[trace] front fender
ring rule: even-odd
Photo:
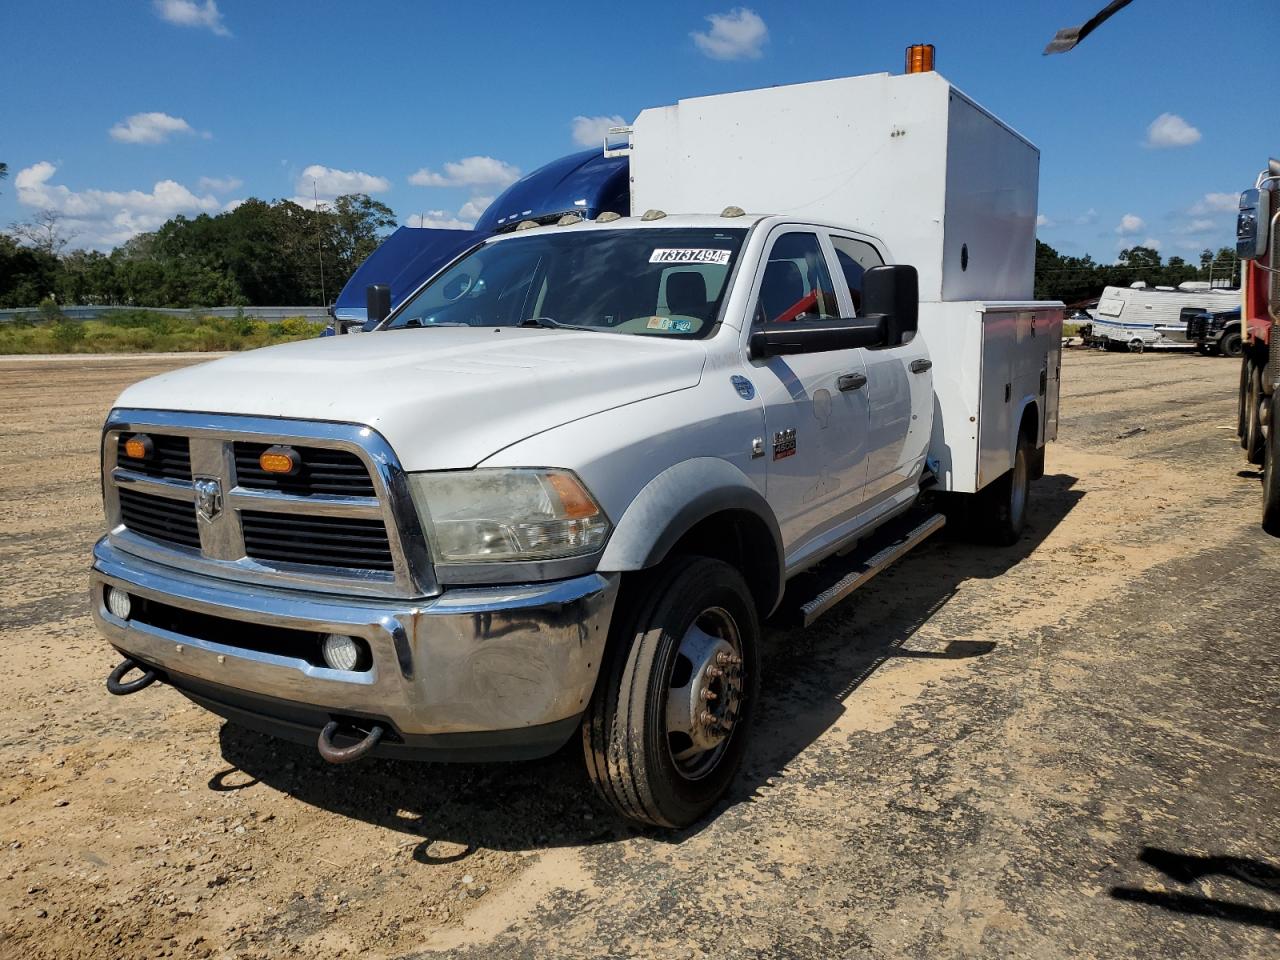
[[[760,521],[773,545],[775,561],[778,569],[777,588],[779,592],[784,581],[782,537],[775,515],[765,499],[746,475],[734,465],[717,458],[705,457],[687,460],[670,467],[651,480],[634,498],[618,522],[598,565],[600,571],[621,572],[649,568],[661,562],[681,537],[703,520],[722,513],[746,512]]]

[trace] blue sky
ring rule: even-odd
[[[1213,4],[1192,0],[1137,0],[1069,54],[1043,58],[1040,52],[1057,28],[1083,22],[1103,0],[842,2],[601,4],[596,3],[288,2],[281,0],[5,0],[0,40],[6,83],[0,102],[0,155],[11,175],[0,184],[0,226],[25,219],[42,206],[61,210],[78,235],[72,245],[107,248],[178,213],[216,212],[245,197],[311,197],[313,178],[324,196],[361,188],[393,207],[402,223],[466,224],[511,178],[576,148],[599,124],[688,96],[879,71],[900,72],[906,43],[936,43],[939,72],[1039,145],[1041,152],[1040,237],[1062,251],[1112,261],[1120,247],[1150,241],[1169,257],[1233,243],[1235,196],[1280,147],[1280,121],[1247,99],[1240,82],[1249,63],[1266,82],[1266,58],[1239,45],[1250,26],[1274,21],[1274,0]]]

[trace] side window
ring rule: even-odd
[[[817,320],[838,319],[839,311],[832,281],[817,235],[810,233],[785,233],[775,241],[766,264],[756,308],[755,321],[760,324],[788,323],[798,320]]]
[[[862,277],[866,270],[883,264],[883,260],[873,246],[863,241],[832,235],[831,240],[836,252],[837,260],[850,293],[856,313],[862,313]]]

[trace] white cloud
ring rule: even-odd
[[[1043,214],[1038,214],[1036,222],[1036,226],[1039,228],[1051,228],[1057,225],[1055,221]]]
[[[1140,217],[1130,213],[1124,214],[1114,232],[1122,236],[1137,234],[1146,228],[1145,221]]]
[[[1148,147],[1165,148],[1189,146],[1199,141],[1202,135],[1198,129],[1192,126],[1180,116],[1170,113],[1164,113],[1159,116],[1149,125],[1146,143]]]
[[[453,216],[442,210],[431,210],[423,213],[410,215],[405,224],[410,227],[453,229],[471,229],[475,224]]]
[[[1161,249],[1162,244],[1158,239],[1149,236],[1143,240],[1141,245],[1153,249],[1157,250]]]
[[[489,156],[470,156],[455,162],[445,162],[442,174],[423,167],[408,177],[408,183],[417,186],[446,187],[468,186],[473,187],[506,187],[520,178],[520,171],[517,167]]]
[[[495,197],[488,196],[484,197],[472,197],[459,209],[458,216],[463,219],[473,221],[478,220],[485,210],[493,201]]]
[[[388,179],[359,171],[346,171],[315,164],[305,168],[295,182],[295,190],[298,195],[293,201],[310,208],[315,205],[314,194],[318,194],[322,202],[342,195],[358,193],[372,194],[388,190],[390,186]]]
[[[1096,222],[1098,218],[1098,210],[1091,208],[1083,214],[1073,219],[1073,222],[1077,225],[1090,225]]]
[[[705,32],[694,31],[690,34],[696,46],[707,56],[719,60],[755,59],[762,56],[762,47],[768,38],[768,29],[762,18],[751,9],[739,7],[726,13],[712,14],[704,18],[711,24],[710,30]]]
[[[192,135],[197,133],[184,118],[170,116],[162,112],[146,112],[132,115],[111,127],[109,133],[112,138],[121,142],[143,144],[157,144],[167,141],[172,134],[182,134]],[[200,135],[209,139],[208,132]]]
[[[610,127],[626,126],[626,121],[620,115],[596,116],[586,116],[578,115],[571,120],[572,138],[575,143],[584,147],[600,147]]]
[[[1189,209],[1188,213],[1194,216],[1217,212],[1224,213],[1236,213],[1238,209],[1239,198],[1238,194],[1217,192],[1211,192],[1206,194]]]
[[[244,183],[241,179],[229,176],[221,178],[201,176],[198,181],[198,189],[216,193],[225,193],[233,191]]]
[[[215,0],[207,0],[202,4],[192,0],[153,0],[153,6],[156,13],[163,21],[179,26],[205,28],[220,36],[232,36],[225,25]]]
[[[77,191],[51,181],[58,167],[49,161],[41,161],[19,171],[14,178],[18,202],[30,208],[55,210],[65,217],[65,226],[77,235],[77,242],[91,248],[106,249],[124,242],[139,233],[155,229],[177,214],[217,213],[222,206],[213,195],[200,196],[173,180],[159,180],[148,193],[139,190],[117,191],[92,189]]]
[[[245,203],[247,198],[239,198],[237,199],[229,200],[222,206],[222,212],[229,212],[233,211],[241,205]]]
[[[1220,225],[1216,220],[1205,218],[1196,218],[1183,225],[1178,228],[1177,233],[1184,235],[1197,235],[1215,231],[1220,229]]]

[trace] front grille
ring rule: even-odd
[[[384,523],[380,520],[356,518],[274,513],[245,510],[240,512],[246,555],[261,560],[392,572],[394,563]]]
[[[384,478],[399,470],[394,454],[380,435],[356,425],[218,415],[125,410],[112,415],[104,448],[105,487],[108,518],[119,546],[158,561],[228,579],[371,596],[425,595],[435,587],[416,515],[407,511],[408,540],[397,527],[397,505],[385,502],[389,492]],[[267,474],[258,460],[272,446],[288,446],[296,453],[300,467],[293,477]],[[141,433],[149,437],[154,450],[146,462],[127,458],[123,447],[128,438]]]
[[[126,456],[125,445],[128,438],[135,434],[121,433],[117,438],[117,465],[124,469],[158,479],[191,480],[191,463],[188,437],[149,434],[153,447],[153,455],[145,459],[137,459]]]
[[[1187,320],[1186,336],[1188,340],[1206,339],[1208,334],[1208,318],[1203,316],[1193,316]]]
[[[237,483],[242,487],[261,490],[272,490],[300,496],[310,496],[315,494],[360,497],[374,497],[375,491],[372,480],[364,463],[356,454],[347,451],[315,447],[293,446],[302,463],[296,475],[284,476],[268,473],[261,468],[258,457],[272,445],[263,443],[235,442],[234,449]]]
[[[122,523],[132,532],[150,539],[191,548],[200,548],[200,539],[193,502],[147,495],[122,486],[118,491]]]

